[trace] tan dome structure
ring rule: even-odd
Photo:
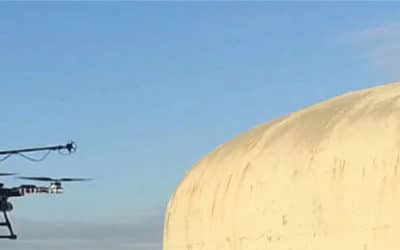
[[[394,83],[349,93],[318,104],[257,127],[220,146],[197,163],[186,175],[171,198],[165,216],[163,250],[256,250],[260,249],[285,250],[400,250],[400,83]]]

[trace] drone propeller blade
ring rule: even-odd
[[[8,176],[17,175],[17,173],[0,173],[0,176]]]
[[[93,179],[90,178],[62,178],[57,180],[63,182],[67,182],[82,181],[89,181]]]
[[[88,181],[93,179],[87,178],[61,178],[57,179],[48,177],[19,177],[17,178],[27,180],[40,181],[57,182],[66,182],[83,181]]]
[[[18,177],[18,179],[30,180],[39,181],[55,181],[55,180],[49,177]]]

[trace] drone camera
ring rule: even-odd
[[[75,152],[77,147],[75,143],[72,141],[71,142],[66,144],[65,148],[67,149],[69,153]]]
[[[10,202],[3,200],[0,203],[0,211],[7,212],[11,211],[13,209],[13,205]]]

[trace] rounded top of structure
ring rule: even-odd
[[[377,216],[378,206],[382,207],[387,202],[391,204],[390,212],[396,207],[400,209],[395,200],[386,200],[385,191],[397,192],[397,179],[400,162],[400,83],[392,83],[342,95],[269,122],[248,131],[220,146],[198,162],[186,175],[171,198],[167,209],[164,228],[164,250],[195,248],[200,245],[204,249],[256,249],[264,244],[276,244],[276,249],[290,249],[291,246],[301,250],[298,244],[303,244],[300,235],[322,239],[326,242],[343,234],[348,230],[360,233],[379,224],[393,224],[393,216],[386,217],[379,213],[379,219],[368,219],[368,216]],[[349,219],[354,222],[351,226],[345,227]],[[297,238],[299,243],[293,246]]]

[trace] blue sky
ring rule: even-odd
[[[66,195],[31,197],[16,200],[12,217],[22,241],[1,243],[12,249],[110,249],[161,249],[162,220],[167,201],[183,176],[195,162],[218,145],[248,129],[282,115],[345,92],[398,80],[400,76],[400,3],[135,3],[88,3],[66,2],[54,3],[2,2],[0,6],[0,90],[2,149],[57,144],[73,139],[78,143],[78,151],[72,157],[53,154],[43,163],[31,163],[19,158],[12,158],[0,165],[3,171],[13,171],[28,175],[73,176],[94,177],[94,182],[66,185]],[[75,235],[78,227],[94,234]],[[2,180],[10,185],[18,185],[18,181],[9,178]],[[108,238],[103,235],[108,228],[115,229]],[[36,221],[40,223],[41,235],[35,228]]]

